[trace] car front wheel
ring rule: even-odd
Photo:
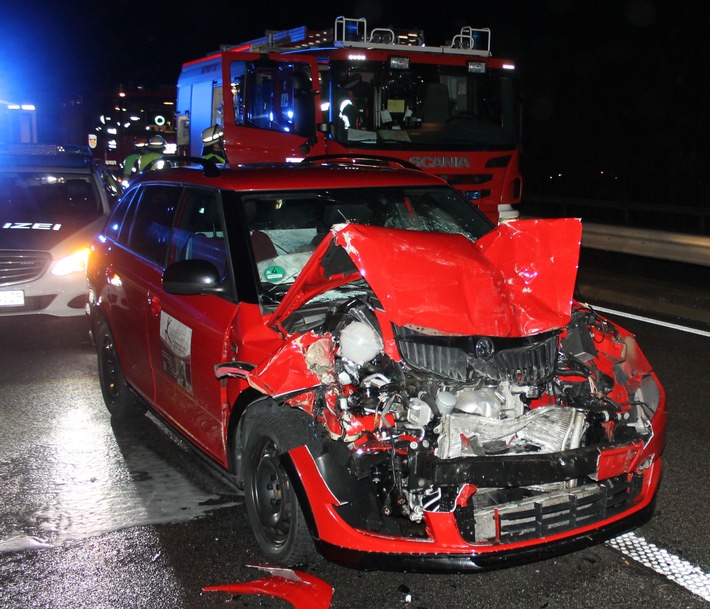
[[[249,520],[261,549],[269,560],[284,566],[294,566],[306,564],[314,559],[316,555],[312,539],[296,495],[287,474],[280,461],[280,455],[293,448],[307,443],[307,420],[305,415],[298,411],[292,411],[286,406],[282,406],[284,410],[258,414],[250,429],[245,449],[245,499]]]

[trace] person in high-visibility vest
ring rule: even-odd
[[[138,171],[139,160],[143,153],[146,152],[148,141],[144,138],[137,138],[134,142],[133,152],[124,159],[122,172],[124,187],[128,182]]]
[[[202,131],[202,139],[203,145],[201,158],[212,160],[216,163],[223,164],[226,162],[226,155],[224,151],[223,140],[223,128],[216,124]]]
[[[166,145],[165,139],[159,135],[152,135],[148,141],[148,151],[139,158],[138,163],[138,171],[145,171],[148,166],[151,162],[164,156],[164,149]],[[158,169],[162,167],[162,164],[154,163],[151,168],[154,169]]]

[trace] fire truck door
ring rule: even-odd
[[[318,133],[316,127],[316,108],[320,108],[320,92],[317,78],[318,72],[315,58],[310,56],[276,54],[262,55],[255,53],[224,52],[222,65],[223,81],[230,84],[223,89],[225,128],[225,145],[230,163],[285,161],[325,152],[323,135]]]

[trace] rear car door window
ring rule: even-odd
[[[129,231],[124,228],[123,231],[124,239],[120,239],[122,228],[129,224],[131,216],[127,215],[130,206],[139,189],[134,189],[126,192],[122,198],[118,202],[111,213],[104,230],[104,235],[116,241],[125,245],[126,243]]]
[[[166,260],[171,229],[176,210],[182,190],[180,186],[156,185],[149,185],[144,190],[134,217],[128,245],[136,253],[164,267]]]

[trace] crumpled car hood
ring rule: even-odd
[[[551,220],[522,220],[500,225],[474,243],[462,235],[421,232],[351,224],[335,225],[318,247],[270,319],[269,325],[280,324],[291,314],[314,297],[347,283],[364,278],[375,293],[391,322],[399,326],[451,335],[527,336],[563,327],[569,322],[582,233],[581,221],[577,219],[555,219]]]

